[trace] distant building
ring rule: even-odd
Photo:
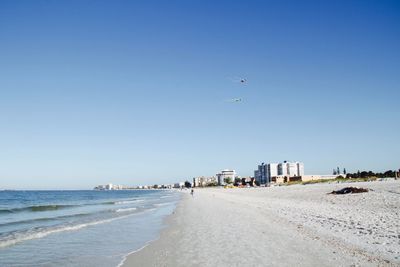
[[[106,190],[112,190],[113,188],[113,184],[109,183],[111,184],[107,184],[105,187]]]
[[[261,180],[261,173],[259,169],[258,169],[254,171],[254,178],[256,182],[257,180],[257,182]]]
[[[297,179],[293,177],[300,177],[304,175],[304,164],[300,162],[289,162],[285,161],[281,163],[271,163],[258,165],[258,169],[254,173],[256,182],[262,185],[267,185],[271,183],[271,182],[275,182],[283,180],[283,181],[287,182],[291,176],[293,181]]]
[[[277,168],[278,174],[278,176],[287,176],[288,174],[287,167],[287,163],[285,162],[281,163],[279,163],[278,166],[278,170]]]
[[[213,185],[217,185],[218,183],[218,182],[217,178],[213,176],[214,177],[208,177],[200,176],[202,177],[197,177],[193,178],[193,187],[203,187]]]
[[[290,177],[299,176],[303,176],[304,174],[304,164],[300,162],[290,162],[284,161],[283,163],[279,163],[278,166],[278,176],[286,176]]]
[[[114,185],[110,183],[111,184],[103,185],[99,185],[94,188],[94,190],[122,190],[127,189],[127,187],[122,185]]]
[[[297,169],[297,163],[295,162],[288,162],[287,165],[287,172],[289,177],[299,176],[298,173],[299,173]]]
[[[297,163],[297,168],[298,172],[297,176],[303,176],[305,175],[304,170],[304,163],[298,162]]]
[[[253,177],[243,177],[245,178],[241,178],[241,186],[255,186],[255,178]]]
[[[99,185],[95,187],[94,186],[94,190],[105,190],[105,185]]]
[[[226,170],[222,170],[220,173],[216,174],[218,185],[225,185],[227,184],[226,181],[228,178],[233,183],[235,179],[236,174],[235,170],[231,170],[225,169]]]
[[[256,170],[254,174],[255,174],[255,179],[258,184],[266,184],[267,182],[267,164],[266,166],[263,162],[261,165],[258,165],[258,169]]]
[[[180,183],[176,183],[174,184],[174,188],[179,188],[177,189],[182,188],[184,187],[184,182],[178,182]]]
[[[267,177],[267,182],[268,184],[271,183],[272,179],[272,177],[274,177],[278,176],[278,163],[270,163],[268,164],[267,165],[267,169],[266,173]]]

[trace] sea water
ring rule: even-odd
[[[163,225],[163,218],[172,213],[180,196],[178,192],[159,190],[123,190],[119,191],[0,191],[0,266],[118,266],[129,253],[139,249],[151,241],[157,238]]]

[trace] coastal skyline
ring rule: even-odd
[[[212,175],[224,168],[235,169],[239,175],[250,176],[260,162],[304,161],[306,174],[330,174],[336,166],[345,167],[349,173],[361,170],[385,171],[399,169],[398,153],[400,146],[398,135],[400,112],[398,107],[400,76],[400,3],[395,1],[336,1],[331,3],[318,1],[254,1],[250,2],[212,1],[137,2],[121,1],[0,1],[0,189],[89,189],[98,184],[115,183],[125,185],[167,183],[187,180],[200,175]],[[246,79],[245,83],[238,82],[237,78]],[[232,103],[229,99],[242,99]]]

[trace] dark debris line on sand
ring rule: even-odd
[[[361,193],[368,192],[369,190],[369,189],[353,187],[346,187],[340,190],[330,192],[332,193],[327,193],[330,194],[344,194]]]

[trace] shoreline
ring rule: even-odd
[[[151,247],[151,253],[154,253],[153,246],[158,247],[157,244],[163,240],[168,238],[167,236],[169,231],[174,227],[174,220],[179,216],[178,213],[181,207],[188,196],[189,192],[183,191],[184,192],[179,192],[181,195],[172,213],[166,216],[163,220],[163,225],[159,233],[158,237],[154,239],[147,242],[144,246],[125,255],[123,259],[117,267],[136,266],[151,266],[147,262],[149,258],[147,253],[142,251]]]
[[[342,184],[295,185],[288,187],[229,189],[215,188],[196,189],[193,199],[188,193],[183,194],[174,212],[165,219],[165,227],[158,238],[138,251],[127,256],[122,266],[126,267],[137,266],[318,266],[400,266],[400,235],[396,237],[396,232],[399,228],[397,207],[400,207],[400,181],[388,182],[359,182],[356,186],[371,188],[371,192],[336,196],[326,194],[346,186]]]
[[[123,255],[123,259],[121,261],[116,267],[120,267],[124,265],[126,261],[127,257],[129,257],[131,255],[140,251],[149,245],[153,242],[159,239],[158,237],[157,239],[156,239],[149,241],[143,246],[138,249],[131,252],[130,252],[124,256]]]

